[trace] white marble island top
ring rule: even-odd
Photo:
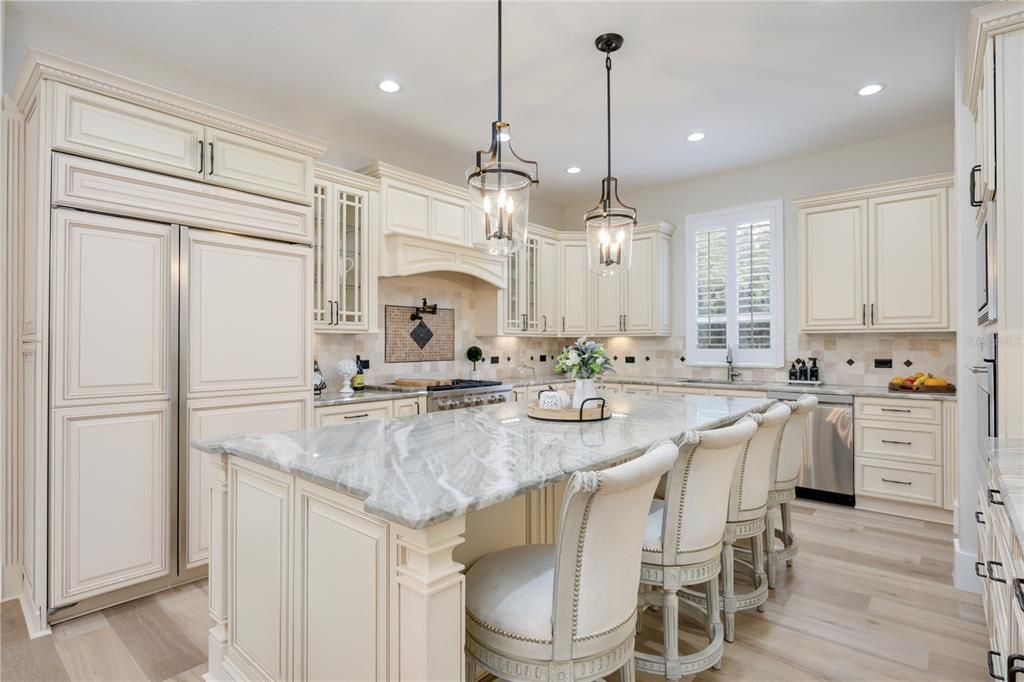
[[[762,399],[691,396],[618,395],[609,398],[613,418],[597,423],[552,423],[528,419],[524,402],[376,420],[294,432],[230,437],[199,442],[194,445],[210,454],[235,456],[286,472],[363,500],[367,512],[411,528],[422,528],[545,487],[579,470],[600,468],[641,453],[653,444],[666,439],[678,439],[685,431],[710,429],[731,423],[748,412],[761,411],[774,401]]]

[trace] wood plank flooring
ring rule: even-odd
[[[794,524],[801,550],[793,568],[782,570],[764,614],[744,613],[737,618],[737,642],[727,646],[723,669],[697,675],[698,682],[729,680],[775,681],[812,680],[985,680],[986,633],[980,597],[952,588],[952,534],[946,526],[803,501],[794,504]],[[17,601],[3,602],[0,627],[0,680],[139,680],[197,682],[206,669],[207,599],[205,582],[188,585],[55,626],[53,636],[29,641]],[[661,646],[660,613],[647,613],[637,647],[656,652]],[[681,651],[693,651],[700,643],[701,628],[682,617]],[[662,679],[640,674],[641,682]]]

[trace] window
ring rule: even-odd
[[[700,366],[720,366],[726,363],[727,352],[731,350],[735,366],[781,368],[784,360],[783,307],[783,209],[782,200],[687,216],[686,248],[687,252],[686,335],[687,363]]]

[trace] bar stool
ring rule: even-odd
[[[744,418],[732,426],[705,432],[687,432],[682,439],[678,459],[664,481],[664,499],[656,499],[651,504],[644,537],[640,582],[655,589],[639,592],[639,614],[648,606],[661,606],[664,625],[664,656],[637,652],[635,656],[637,670],[664,675],[668,680],[676,680],[719,665],[724,649],[723,631],[719,611],[718,577],[721,567],[722,540],[727,518],[729,492],[740,453],[758,428],[754,419]],[[690,609],[705,620],[709,644],[698,652],[683,656],[678,654],[678,622],[680,606]],[[677,599],[681,587],[704,584],[706,601],[712,608],[705,608]]]
[[[651,447],[643,456],[604,471],[573,473],[566,490],[556,544],[513,547],[484,556],[466,574],[466,681],[473,682],[477,665],[503,679],[515,681],[582,681],[599,679],[620,668],[625,682],[634,680],[634,634],[644,525],[656,485],[678,457],[678,448],[669,441]]]
[[[772,485],[768,495],[768,510],[766,520],[766,533],[767,575],[769,588],[774,589],[776,581],[775,568],[782,560],[790,567],[798,549],[792,529],[790,509],[790,504],[796,497],[795,490],[806,447],[805,436],[808,415],[816,409],[818,401],[814,395],[803,395],[797,401],[787,403],[793,412],[783,429],[780,445],[774,456],[772,465],[773,477]],[[775,527],[775,509],[780,509],[782,526],[781,530]],[[777,548],[775,538],[782,540],[782,548]]]
[[[722,606],[725,616],[725,641],[734,642],[735,614],[739,611],[754,608],[762,612],[769,595],[765,567],[764,533],[766,529],[767,501],[770,484],[773,479],[770,468],[782,429],[791,414],[789,406],[783,403],[776,403],[763,414],[748,415],[761,424],[749,441],[740,456],[736,469],[729,498],[728,518],[723,539],[722,558]],[[735,594],[735,542],[750,537],[754,588],[748,592]]]

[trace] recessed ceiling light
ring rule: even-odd
[[[565,169],[565,172],[569,174],[578,174],[580,173],[582,169],[580,167],[576,166],[570,166]]]
[[[705,134],[701,132],[693,132],[687,136],[687,140],[691,142],[695,142],[703,140],[705,138]]]
[[[389,94],[396,93],[401,90],[401,86],[396,80],[386,79],[378,82],[378,88],[382,91]]]
[[[864,86],[858,90],[857,94],[860,96],[870,96],[876,94],[880,92],[885,88],[884,84],[877,83],[873,83]]]

